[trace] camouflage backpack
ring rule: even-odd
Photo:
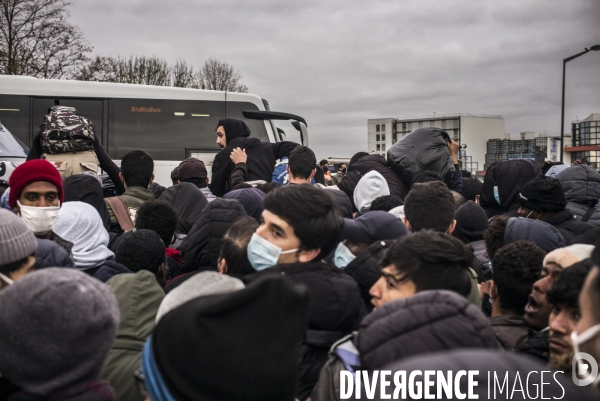
[[[93,125],[91,121],[84,117],[80,116],[75,108],[63,106],[54,106],[50,109],[50,113],[45,118],[45,127],[41,134],[41,145],[44,153],[53,154],[71,152],[75,152],[93,149],[94,139],[95,139]]]

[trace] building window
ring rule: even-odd
[[[378,125],[380,124],[376,125],[376,132],[380,132],[380,125]]]
[[[405,131],[407,130],[407,123],[402,123],[402,130]]]
[[[381,140],[384,141],[386,140],[386,134],[382,134],[381,136]]]
[[[376,141],[379,142],[380,140],[380,134],[376,134]]]
[[[419,122],[418,123],[418,128],[422,128],[423,126],[423,122],[421,121]]]
[[[446,120],[442,120],[441,123],[441,129],[444,130],[446,129]]]
[[[381,131],[384,132],[385,132],[386,125],[384,124],[382,124],[381,127]]]
[[[385,152],[385,144],[382,144],[381,149],[382,152]]]
[[[397,141],[397,133],[394,133],[392,137],[392,144],[396,143]]]
[[[379,151],[381,151],[381,145],[379,144],[376,145],[376,150]]]

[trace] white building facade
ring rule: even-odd
[[[484,169],[487,141],[496,138],[504,138],[505,132],[504,118],[498,115],[477,115],[456,113],[458,114],[449,114],[426,116],[372,119],[368,119],[368,152],[381,154],[385,156],[393,144],[415,129],[425,127],[436,127],[445,131],[461,145],[461,152],[462,168],[475,173]]]

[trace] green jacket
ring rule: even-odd
[[[160,304],[165,296],[164,292],[151,272],[142,270],[134,274],[130,273],[120,274],[108,280],[107,285],[113,290],[118,303],[120,314],[120,323],[115,341],[110,351],[101,374],[101,379],[108,381],[115,391],[115,401],[143,401],[143,397],[137,391],[133,374],[140,366],[142,352],[145,341],[151,334],[154,328],[156,315]]]
[[[154,199],[154,194],[150,191],[141,187],[128,187],[123,194],[119,196],[123,201],[127,208],[132,221],[134,225],[137,211],[146,200]],[[120,231],[120,226],[111,208],[108,203],[106,203],[110,218],[111,231]]]

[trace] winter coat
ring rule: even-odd
[[[568,244],[559,230],[553,227],[547,222],[537,220],[517,218],[510,218],[506,225],[503,241],[503,245],[507,245],[519,241],[523,240],[532,242],[542,249],[547,252],[564,247]]]
[[[347,172],[337,187],[344,192],[352,203],[354,209],[356,209],[354,202],[354,191],[361,178],[367,173],[374,170],[380,173],[385,179],[388,185],[391,194],[398,196],[402,201],[408,193],[409,189],[404,183],[387,165],[386,159],[380,155],[367,155],[361,157],[352,163],[347,167]]]
[[[600,197],[600,174],[593,168],[587,165],[577,165],[568,168],[559,173],[556,178],[559,180],[563,188],[567,202],[567,208],[572,211],[577,219],[580,221],[590,208],[595,209],[587,221],[596,227],[600,227],[600,211],[597,207]]]
[[[342,217],[351,219],[353,214],[353,207],[352,203],[346,194],[342,190],[331,188],[333,189],[327,189],[328,193],[332,195],[337,205]]]
[[[373,306],[371,302],[370,288],[378,281],[381,276],[381,270],[380,263],[386,251],[394,240],[388,240],[386,241],[377,241],[361,252],[353,261],[349,263],[343,271],[355,280],[359,287],[362,299],[368,312],[373,311]]]
[[[187,234],[193,225],[198,219],[200,215],[209,202],[201,190],[192,183],[184,182],[168,188],[159,199],[170,203],[176,211],[178,219],[176,234]]]
[[[558,229],[564,238],[566,243],[570,244],[575,237],[583,234],[594,229],[594,226],[589,223],[580,221],[581,220],[576,219],[574,214],[569,208],[554,214],[544,221]]]
[[[298,399],[302,401],[309,396],[318,379],[320,370],[327,359],[328,352],[331,345],[344,336],[357,329],[365,312],[359,289],[355,281],[339,269],[321,261],[315,261],[307,263],[298,263],[278,265],[245,277],[244,281],[249,283],[267,275],[275,274],[283,276],[295,283],[303,284],[307,286],[311,294],[311,306],[309,314],[309,328],[306,334],[306,339],[300,346],[301,361],[300,366]]]
[[[58,267],[75,268],[75,264],[70,254],[61,246],[50,240],[37,239],[38,245],[35,255],[36,262],[34,266],[35,270],[51,267]]]
[[[123,194],[118,197],[124,202],[127,212],[128,212],[134,226],[135,226],[135,218],[137,211],[145,201],[155,199],[154,194],[147,189],[135,186],[133,187],[128,187]],[[119,236],[122,235],[123,231],[114,214],[111,207],[106,203],[110,218],[110,226],[109,234],[113,233],[109,247],[113,251],[115,251],[114,242],[115,236]]]
[[[517,352],[527,354],[530,356],[537,358],[543,363],[547,363],[549,359],[549,330],[546,329],[537,333],[530,335],[526,342],[516,347],[515,350]]]
[[[527,341],[529,328],[525,324],[522,316],[512,315],[502,315],[500,316],[489,317],[489,321],[496,336],[501,346],[507,350],[513,350],[518,346]]]
[[[422,291],[408,298],[399,299],[388,303],[377,309],[366,317],[361,324],[356,345],[359,352],[363,369],[372,370],[381,369],[389,363],[415,355],[459,348],[498,348],[496,337],[487,319],[480,310],[458,294],[450,291],[440,290],[436,291]]]
[[[231,140],[227,137],[227,146],[216,155],[212,167],[212,179],[210,185],[210,189],[215,196],[220,197],[234,188],[231,184],[231,175],[235,167],[230,158],[231,152],[238,147],[245,150],[248,157],[246,162],[248,181],[262,180],[266,182],[270,182],[277,159],[287,156],[299,144],[287,141],[275,143],[263,142],[259,139],[240,136]]]
[[[111,260],[106,260],[103,265],[99,267],[96,271],[93,276],[97,279],[105,283],[109,280],[115,276],[126,273],[134,273],[129,268],[121,264]]]
[[[206,198],[209,203],[213,201],[218,198],[210,191],[210,189],[206,187],[202,188],[199,188],[200,190]]]
[[[133,373],[140,368],[141,356],[144,344],[154,329],[157,311],[165,295],[154,275],[148,271],[142,270],[134,274],[122,274],[108,280],[107,284],[113,291],[117,300],[121,317],[116,339],[109,353],[100,377],[109,382],[115,391],[116,396],[115,400],[120,401],[144,400],[137,390],[133,377]]]
[[[513,212],[506,217],[517,217],[516,211],[519,207],[515,200],[522,186],[537,177],[542,176],[542,172],[539,166],[531,160],[527,159],[517,159],[508,161],[494,163],[487,168],[481,195],[481,205],[485,210],[489,218],[501,214],[511,211]],[[497,191],[493,190],[496,186]]]
[[[75,201],[81,201],[89,204],[97,210],[103,222],[104,227],[108,230],[110,227],[110,219],[107,207],[104,201],[104,195],[102,185],[96,177],[84,174],[77,174],[69,177],[64,184],[64,202]]]
[[[182,258],[180,274],[186,273],[199,270],[210,270],[217,271],[217,265],[221,240],[233,223],[242,217],[246,216],[243,206],[236,200],[217,199],[209,204],[202,212],[183,241],[180,247]],[[177,276],[173,273],[173,277]]]
[[[115,394],[108,382],[97,380],[92,380],[85,382],[69,386],[49,395],[43,397],[25,393],[20,391],[11,395],[8,399],[8,401],[114,401]]]

